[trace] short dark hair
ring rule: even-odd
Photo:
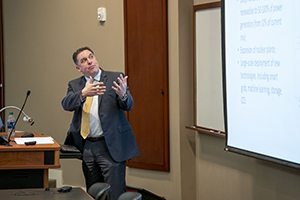
[[[90,52],[94,54],[94,52],[88,47],[82,47],[80,48],[74,52],[72,57],[75,64],[78,65],[78,61],[77,58],[78,54],[85,50],[89,50]]]

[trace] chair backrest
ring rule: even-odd
[[[110,185],[106,183],[98,182],[96,183],[94,183],[88,190],[88,194],[89,194],[96,200],[105,200],[106,197],[110,189]]]
[[[118,199],[119,200],[142,200],[142,195],[140,193],[136,192],[126,192],[121,195],[120,196]]]

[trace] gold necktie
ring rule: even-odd
[[[86,97],[86,100],[83,108],[82,115],[81,130],[81,134],[84,139],[86,139],[89,134],[90,130],[89,115],[90,117],[90,110],[92,103],[93,97]]]

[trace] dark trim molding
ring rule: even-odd
[[[4,86],[4,61],[3,44],[3,22],[2,5],[2,0],[0,0],[0,28],[1,26],[0,35],[0,108],[4,107],[5,103],[4,99],[4,91],[5,93]],[[1,112],[3,113],[0,113],[3,120],[4,122],[5,116],[5,112]],[[3,127],[0,131],[4,131],[4,127]]]

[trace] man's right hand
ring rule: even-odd
[[[89,96],[102,95],[103,95],[106,90],[106,86],[102,85],[105,83],[101,82],[98,82],[93,84],[93,79],[90,75],[90,80],[88,81],[86,85],[81,92],[81,96],[83,100],[84,99]]]

